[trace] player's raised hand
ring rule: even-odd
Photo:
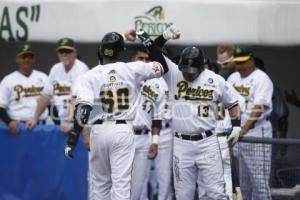
[[[150,146],[148,154],[148,158],[151,160],[154,160],[156,157],[158,153],[158,144],[154,144],[153,142]]]
[[[37,124],[37,120],[33,119],[31,120],[26,122],[26,130],[30,130]]]
[[[72,153],[74,148],[70,146],[67,145],[64,149],[65,156],[69,159],[70,159],[70,160],[74,158],[73,153]]]
[[[234,126],[232,130],[230,135],[228,136],[227,140],[230,144],[234,145],[238,140],[241,134],[241,127],[235,126]]]
[[[167,40],[172,39],[176,40],[174,39],[179,39],[181,34],[181,33],[178,27],[177,27],[173,24],[168,27],[167,28],[163,33],[163,37]]]
[[[18,123],[18,121],[13,120],[9,122],[8,126],[10,130],[10,131],[14,136],[18,136],[19,135],[19,131],[17,127]]]
[[[123,34],[126,40],[129,41],[133,42],[137,39],[136,38],[135,30],[132,29],[128,31]]]

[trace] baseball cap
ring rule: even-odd
[[[35,54],[31,46],[31,45],[28,44],[28,43],[24,43],[22,44],[17,48],[17,52],[16,56],[18,57],[24,54],[30,54],[34,55]]]
[[[74,52],[75,48],[75,42],[70,38],[63,38],[59,40],[58,43],[57,49],[56,49],[57,51],[63,49],[73,50]]]
[[[249,60],[252,56],[252,51],[250,47],[246,46],[238,46],[234,49],[233,56],[233,60],[231,61],[236,62],[244,62]]]

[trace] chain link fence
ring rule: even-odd
[[[257,187],[261,188],[265,187],[265,180],[268,179],[268,173],[270,174],[269,179],[269,184],[271,189],[270,193],[273,200],[300,200],[300,139],[294,139],[290,138],[286,139],[278,138],[268,138],[248,137],[244,137],[239,141],[239,145],[243,147],[250,155],[254,153],[256,163],[252,163],[252,167],[253,166],[257,167],[254,178],[261,179],[255,183],[264,184]],[[264,165],[261,169],[257,163],[262,161],[263,161]],[[253,153],[253,145],[259,151]],[[271,160],[270,158],[270,154],[268,155],[271,146]],[[263,169],[269,169],[266,173]],[[243,178],[242,174],[240,178]],[[250,184],[249,187],[253,187]]]

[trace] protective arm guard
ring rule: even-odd
[[[68,137],[67,144],[65,148],[65,156],[70,159],[74,158],[72,153],[78,141],[79,137],[80,134],[85,125],[87,124],[92,107],[90,105],[84,104],[77,104],[74,113],[74,119],[73,130],[72,130],[68,133]]]

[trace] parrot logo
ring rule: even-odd
[[[30,47],[28,44],[25,44],[23,47],[23,51],[28,51]]]
[[[63,39],[61,43],[61,46],[63,46],[67,44],[68,42],[68,40],[67,39]]]
[[[157,6],[155,7],[154,7],[147,11],[145,14],[148,15],[157,20],[164,20],[165,16],[162,6]]]
[[[235,50],[236,55],[237,54],[240,54],[242,50],[240,49],[242,48],[237,47]]]

